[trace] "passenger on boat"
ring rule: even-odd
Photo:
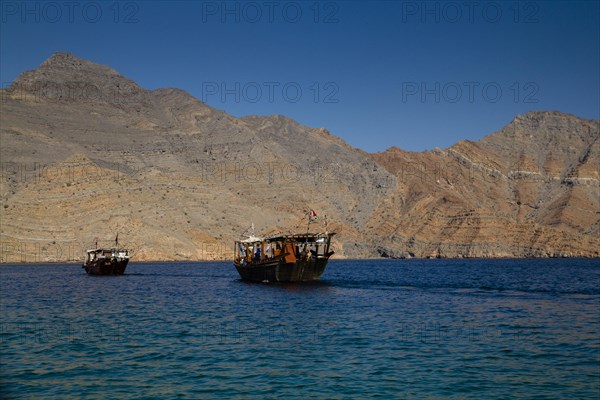
[[[305,244],[302,251],[301,256],[302,259],[305,260],[307,259],[309,253],[308,249],[307,244]]]
[[[276,257],[280,255],[281,253],[281,247],[279,243],[276,243],[276,246],[274,252],[274,257]]]
[[[246,257],[247,262],[251,262],[252,258],[252,254],[250,249],[248,245],[246,243],[245,247],[246,247],[245,251]]]
[[[261,250],[259,246],[258,245],[256,251],[255,256],[255,260],[256,262],[260,261],[261,254]]]

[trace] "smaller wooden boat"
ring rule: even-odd
[[[129,250],[120,248],[118,244],[118,234],[115,242],[115,246],[111,248],[98,248],[86,251],[86,259],[82,267],[90,275],[123,275],[129,261]]]

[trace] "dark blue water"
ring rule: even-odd
[[[130,264],[124,277],[90,277],[77,265],[1,266],[0,378],[2,398],[287,398],[439,398],[502,399],[512,398],[585,399],[600,398],[600,260],[401,260],[393,261],[331,261],[321,281],[311,284],[253,284],[241,282],[231,263],[190,263]]]

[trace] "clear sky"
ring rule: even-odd
[[[600,119],[600,9],[598,1],[265,1],[29,1],[1,1],[0,76],[4,88],[21,72],[38,66],[55,51],[65,51],[111,67],[149,89],[172,87],[184,89],[208,104],[237,116],[283,114],[311,127],[325,127],[354,146],[370,152],[382,151],[392,146],[415,151],[449,146],[462,139],[477,140],[509,123],[515,115],[532,110],[557,110],[588,118]]]

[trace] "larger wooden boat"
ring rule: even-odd
[[[86,251],[86,259],[82,267],[90,275],[123,275],[129,261],[129,250],[120,248],[118,244],[118,234],[115,242],[115,246],[111,248],[97,248]]]
[[[295,234],[285,234],[262,238],[253,237],[235,242],[234,257],[234,264],[242,280],[261,282],[300,282],[311,281],[319,279],[323,273],[329,259],[334,252],[330,251],[331,239],[335,233],[299,233]]]

